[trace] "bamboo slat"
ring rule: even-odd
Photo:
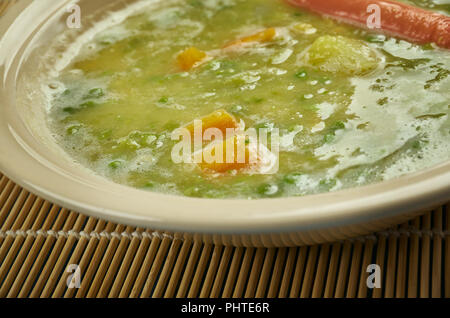
[[[374,297],[450,297],[450,213],[448,204],[440,207],[407,223],[379,233],[351,240],[320,245],[285,248],[251,248],[215,246],[199,242],[184,241],[144,229],[128,227],[88,217],[62,208],[29,193],[0,174],[0,297],[171,297],[201,297],[205,298],[232,297],[296,297],[309,298]],[[370,289],[367,285],[367,266],[376,263],[380,266],[381,288]],[[80,288],[69,289],[67,283],[72,272],[68,271],[71,264],[78,265],[82,276]]]

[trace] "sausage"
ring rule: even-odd
[[[309,10],[316,13],[331,17],[346,23],[368,27],[367,23],[369,16],[374,12],[369,10],[373,5],[377,5],[380,9],[380,25],[381,31],[390,35],[405,39],[419,44],[434,43],[442,48],[450,49],[450,17],[406,4],[390,0],[284,0],[295,6]]]

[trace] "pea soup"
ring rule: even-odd
[[[96,34],[58,75],[50,80],[51,100],[49,123],[59,143],[75,161],[90,168],[94,172],[115,182],[150,191],[201,198],[246,198],[251,199],[298,196],[339,190],[387,180],[433,166],[450,158],[450,54],[431,44],[422,46],[353,27],[292,7],[281,0],[168,0],[162,1],[141,1],[140,9],[119,23],[113,24]],[[277,169],[271,173],[259,173],[242,165],[208,165],[173,162],[173,150],[178,142],[172,138],[174,130],[191,126],[196,119],[216,129],[242,128],[266,129],[269,140],[275,130],[279,136],[276,153],[267,145],[266,153],[276,155]],[[448,13],[448,5],[432,5],[431,1],[409,2]]]

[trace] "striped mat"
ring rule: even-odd
[[[149,230],[124,226],[85,216],[74,211],[69,211],[30,193],[0,174],[0,297],[231,297],[372,297],[450,297],[450,216],[449,205],[442,206],[405,224],[362,238],[314,246],[293,248],[252,248],[215,246],[199,242],[183,241]],[[370,273],[366,270],[371,263],[379,266],[379,288],[369,289],[367,283]],[[67,280],[79,272],[79,288],[69,288]]]

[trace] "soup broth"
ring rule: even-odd
[[[49,82],[52,92],[49,124],[61,146],[78,162],[100,175],[119,183],[146,190],[179,195],[208,198],[247,198],[251,199],[308,195],[364,185],[390,179],[435,165],[450,158],[450,54],[432,45],[418,45],[339,23],[333,20],[291,7],[281,0],[174,0],[170,1],[147,1],[148,5],[124,20],[95,35],[64,70]],[[173,131],[221,109],[248,128],[262,128],[279,131],[278,170],[272,174],[245,173],[236,168],[223,171],[207,171],[198,165],[173,162],[172,151],[177,142],[171,138]],[[416,1],[412,3],[430,8],[432,2]],[[440,5],[432,8],[448,13],[448,6]]]

